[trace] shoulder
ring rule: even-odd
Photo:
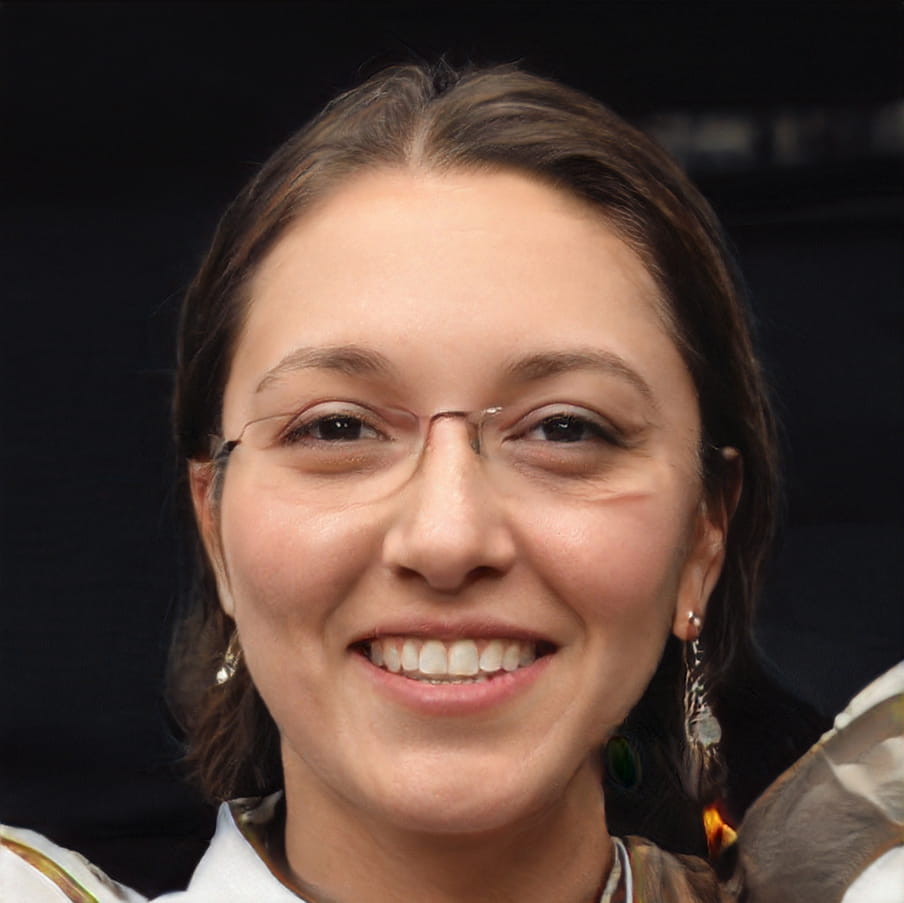
[[[627,848],[633,887],[633,899],[645,901],[650,900],[659,903],[728,903],[735,898],[724,892],[713,869],[703,860],[694,856],[669,853],[646,839],[630,836],[624,841]]]
[[[904,663],[899,664],[862,691],[836,719],[834,725],[807,754],[768,788],[747,812],[738,832],[738,879],[742,879],[750,901],[776,903],[793,894],[794,899],[857,903],[900,903],[904,898],[904,827],[901,804],[904,794]]]
[[[114,881],[79,854],[59,846],[37,832],[0,825],[0,883],[5,899],[35,903],[145,903],[144,897]]]
[[[282,794],[276,794],[257,800],[237,800],[220,806],[215,834],[207,851],[200,861],[186,890],[157,898],[153,903],[245,903],[252,900],[256,903],[305,903],[298,895],[289,889],[278,875],[278,870],[269,862],[265,840],[267,827],[272,821]]]
[[[872,863],[850,886],[842,899],[842,903],[902,903],[904,899],[904,845],[897,845]]]

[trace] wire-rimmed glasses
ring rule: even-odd
[[[300,503],[323,508],[375,502],[397,492],[415,475],[436,423],[447,420],[460,421],[466,428],[469,446],[481,459],[492,484],[505,491],[518,493],[530,490],[594,499],[613,491],[611,476],[620,459],[635,443],[604,416],[583,405],[562,402],[495,406],[475,411],[442,411],[423,416],[398,407],[330,398],[313,400],[294,412],[270,415],[249,421],[233,440],[215,439],[211,459],[220,472],[237,452],[244,452],[260,468],[270,490],[297,496]]]

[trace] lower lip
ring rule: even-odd
[[[506,672],[480,682],[466,683],[432,684],[408,678],[401,674],[390,672],[376,666],[364,655],[354,651],[354,655],[368,680],[372,681],[380,692],[388,696],[395,702],[413,710],[433,715],[458,716],[477,714],[509,702],[527,691],[542,674],[553,658],[553,654],[543,656],[531,664],[511,672]]]

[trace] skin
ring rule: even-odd
[[[591,502],[539,493],[524,498],[494,486],[460,419],[437,420],[415,476],[395,494],[367,505],[307,513],[240,447],[230,461],[218,503],[210,491],[210,469],[191,470],[196,506],[227,613],[235,618],[249,669],[281,732],[287,799],[286,856],[291,871],[332,900],[594,900],[611,860],[596,753],[641,695],[655,670],[669,631],[687,640],[689,612],[702,615],[722,564],[725,519],[721,505],[706,504],[696,464],[701,422],[692,380],[669,333],[653,280],[636,255],[591,207],[547,186],[515,173],[391,171],[368,172],[347,183],[288,229],[262,264],[252,284],[249,314],[232,363],[223,409],[225,435],[238,436],[247,421],[272,413],[297,373],[264,378],[297,348],[354,344],[388,357],[392,374],[341,378],[417,413],[482,409],[522,392],[506,365],[528,354],[589,348],[617,357],[647,388],[616,372],[554,375],[531,385],[554,395],[591,378],[607,415],[632,431],[636,444],[613,454],[611,493]],[[448,637],[528,631],[556,645],[533,681],[486,709],[446,714],[387,695],[352,643],[376,632],[400,633],[399,624]]]

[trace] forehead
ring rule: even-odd
[[[601,347],[642,370],[653,357],[685,370],[665,323],[656,284],[644,265],[595,207],[561,191],[514,172],[431,172],[390,170],[364,173],[344,185],[295,222],[270,251],[252,280],[247,318],[237,348],[226,398],[240,385],[254,384],[296,346],[351,344],[375,348],[422,384],[439,374],[465,382],[519,356],[539,350],[566,351],[575,347]]]
[[[487,266],[495,272],[492,288],[505,279],[517,280],[517,292],[527,300],[530,294],[526,276],[540,277],[539,291],[550,277],[557,279],[564,293],[570,282],[598,280],[604,269],[606,284],[618,279],[658,307],[659,293],[651,275],[597,206],[527,175],[508,170],[435,172],[413,169],[381,169],[360,173],[308,209],[280,238],[260,266],[253,281],[252,300],[257,300],[272,286],[290,279],[327,277],[338,286],[344,274],[325,271],[323,266],[344,258],[346,282],[356,277],[356,264],[372,280],[379,271],[398,277],[415,274],[433,282],[442,279],[448,269],[469,261],[474,282],[483,277]],[[471,291],[469,296],[479,303],[484,293]],[[470,273],[458,271],[458,282],[467,279]],[[422,295],[411,300],[422,306],[425,299]],[[462,291],[458,303],[466,302]]]

